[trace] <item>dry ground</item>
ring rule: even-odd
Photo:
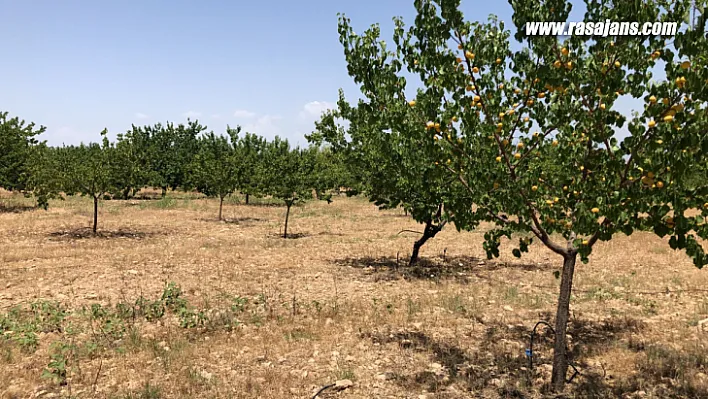
[[[398,231],[420,228],[400,211],[379,211],[363,199],[336,198],[332,205],[317,201],[294,209],[291,220],[292,239],[278,238],[285,209],[263,203],[247,206],[231,201],[225,205],[226,222],[216,222],[218,201],[187,197],[159,200],[103,201],[100,209],[98,238],[90,235],[91,201],[78,198],[52,202],[49,211],[28,209],[29,201],[5,195],[0,213],[0,397],[158,398],[311,398],[319,388],[337,380],[351,380],[354,385],[341,391],[325,390],[320,398],[452,398],[543,397],[549,376],[549,338],[542,326],[534,348],[534,368],[529,370],[526,350],[531,330],[538,320],[552,320],[556,300],[560,259],[535,243],[521,260],[512,257],[509,245],[499,260],[486,261],[480,240],[484,230],[462,234],[449,227],[423,247],[424,264],[412,270],[404,266],[415,235]],[[577,267],[570,331],[574,360],[580,373],[568,387],[574,397],[706,397],[708,393],[706,336],[698,322],[708,317],[708,300],[705,291],[708,275],[656,236],[640,233],[598,245],[589,264]]]

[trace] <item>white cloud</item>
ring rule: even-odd
[[[233,116],[237,118],[249,119],[254,117],[257,115],[253,112],[247,110],[239,109],[234,112]]]
[[[336,105],[332,103],[324,101],[313,101],[304,105],[303,109],[300,113],[300,118],[308,120],[313,121],[317,119],[321,116],[323,112],[330,109],[334,109]]]
[[[202,114],[201,112],[189,111],[185,113],[182,115],[186,118],[197,118],[201,116]]]
[[[85,131],[72,126],[62,126],[55,130],[50,131],[50,136],[47,140],[48,144],[60,146],[64,144],[69,145],[82,143],[86,144],[90,142],[98,142],[102,139],[99,134],[100,130],[94,131]],[[116,135],[109,128],[109,139],[113,139]]]
[[[258,135],[270,138],[274,137],[276,135],[282,136],[281,132],[282,132],[281,128],[278,122],[282,120],[282,117],[278,115],[264,115],[258,117],[255,121],[243,126],[243,130],[249,132],[254,133]]]
[[[147,119],[148,117],[149,116],[143,113],[137,112],[136,111],[135,116],[136,118],[141,119]]]

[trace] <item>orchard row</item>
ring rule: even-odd
[[[93,232],[97,231],[99,201],[105,198],[130,199],[141,189],[147,187],[162,188],[163,197],[168,189],[198,192],[220,199],[219,220],[221,220],[224,198],[236,192],[244,193],[247,204],[251,196],[269,196],[283,201],[289,210],[295,203],[313,198],[329,200],[332,191],[341,188],[344,165],[332,151],[313,146],[305,148],[291,148],[289,142],[278,137],[270,141],[253,133],[242,133],[240,127],[227,129],[225,134],[217,134],[195,121],[176,125],[171,123],[140,127],[133,125],[129,131],[117,135],[116,141],[110,141],[104,129],[99,142],[50,148],[38,138],[46,129],[38,128],[6,113],[1,113],[0,120],[0,187],[36,196],[40,206],[47,208],[49,199],[78,194],[91,197],[94,204]],[[287,236],[287,218],[284,236]]]

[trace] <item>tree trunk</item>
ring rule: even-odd
[[[222,221],[222,213],[224,197],[223,196],[219,196],[220,202],[219,209],[219,213],[218,220],[221,221]]]
[[[430,239],[434,237],[444,226],[446,222],[442,222],[440,225],[436,226],[432,224],[432,221],[427,221],[422,237],[414,243],[413,247],[413,251],[408,265],[413,266],[418,261],[419,257],[419,251],[422,246]]]
[[[164,198],[166,197],[167,189],[167,187],[162,187],[161,197]]]
[[[245,195],[245,204],[248,205],[249,203],[249,195],[247,192]]]
[[[412,255],[409,261],[409,266],[413,266],[418,261],[420,248],[422,247],[429,238],[428,236],[424,235],[420,239],[414,242]]]
[[[97,229],[98,209],[98,196],[94,196],[94,205],[93,222],[93,226],[92,230],[94,235],[97,233]]]
[[[287,208],[286,214],[285,221],[284,231],[283,238],[287,238],[287,232],[289,216],[290,211],[292,204],[292,202],[288,202],[290,201],[286,202]]]
[[[555,325],[555,337],[553,359],[552,380],[552,384],[554,391],[561,393],[565,387],[568,364],[567,353],[567,339],[566,332],[570,314],[569,309],[574,269],[577,257],[577,253],[573,252],[564,256],[563,271],[562,269],[560,290]]]

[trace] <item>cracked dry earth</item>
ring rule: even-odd
[[[17,205],[2,207],[0,223],[0,398],[310,398],[323,386],[339,381],[344,385],[323,391],[319,398],[544,398],[550,376],[550,337],[541,327],[535,346],[534,369],[529,369],[525,350],[535,322],[553,319],[558,286],[554,273],[562,265],[555,255],[535,243],[521,259],[513,258],[509,244],[499,260],[487,261],[480,241],[487,227],[463,234],[447,228],[423,247],[421,264],[413,269],[404,265],[416,234],[399,231],[421,229],[400,210],[380,211],[363,199],[338,197],[332,204],[312,202],[293,209],[289,228],[295,238],[279,238],[285,208],[264,203],[245,205],[232,201],[224,205],[225,222],[217,222],[218,201],[177,194],[162,200],[102,201],[98,237],[90,234],[91,202],[80,198],[52,202],[49,211],[28,209],[26,200],[5,194],[1,201]],[[577,266],[569,330],[573,360],[581,373],[568,386],[569,397],[706,397],[708,393],[706,334],[702,321],[708,318],[707,277],[682,253],[672,251],[664,240],[646,232],[598,244],[589,264]]]

